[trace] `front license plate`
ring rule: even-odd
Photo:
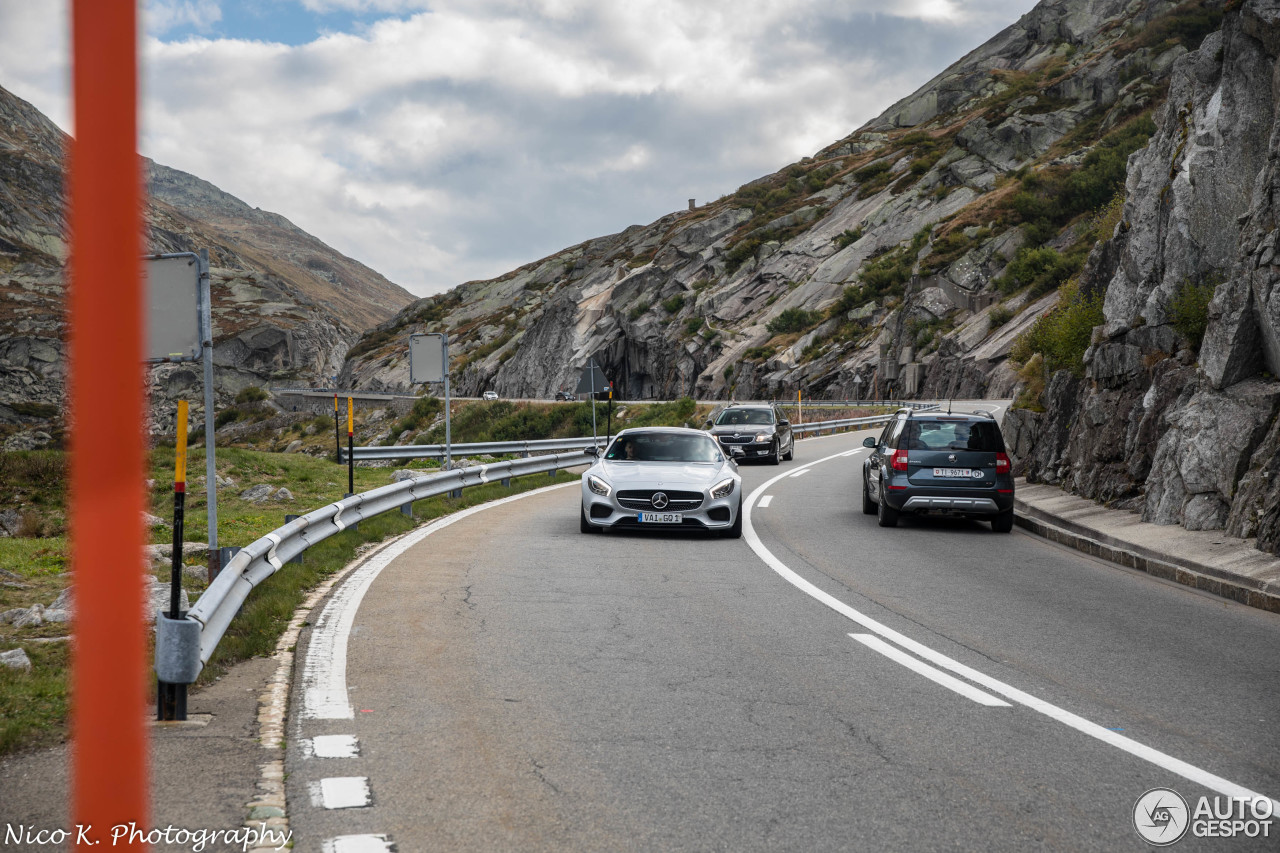
[[[679,513],[639,513],[638,520],[642,523],[675,524],[682,524],[682,515]]]
[[[973,474],[972,469],[962,468],[934,468],[933,473],[934,477],[941,478],[972,478]]]

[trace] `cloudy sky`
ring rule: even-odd
[[[581,241],[652,221],[697,199],[713,200],[842,138],[1032,8],[1033,0],[144,0],[142,154],[210,181],[252,205],[283,214],[299,226],[421,296],[464,281],[492,277]],[[68,1],[0,0],[0,85],[33,103],[69,133]]]

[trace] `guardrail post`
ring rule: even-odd
[[[413,500],[401,505],[400,510],[401,513],[411,519],[414,517],[413,512]]]
[[[512,484],[512,477],[504,477],[501,481],[502,486],[507,487],[505,488],[510,488]]]
[[[287,561],[292,564],[302,564],[304,561],[304,557],[305,551],[301,551],[294,557]],[[286,514],[285,519],[285,523],[287,524],[301,517],[299,514]]]
[[[218,549],[218,559],[219,571],[224,567],[228,565],[231,560],[241,549],[239,546],[223,546]],[[213,577],[209,578],[212,582]],[[215,576],[217,575],[211,572]]]

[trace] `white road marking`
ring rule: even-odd
[[[367,777],[332,777],[309,783],[309,789],[313,806],[332,810],[339,809],[367,807],[371,801],[371,794]]]
[[[302,676],[303,688],[302,719],[354,719],[354,711],[350,703],[346,679],[347,645],[357,610],[366,592],[378,575],[390,562],[429,535],[469,516],[489,508],[556,489],[578,485],[570,482],[522,493],[459,511],[412,532],[375,553],[338,588],[318,618],[308,648]]]
[[[1012,707],[1009,703],[988,694],[921,661],[890,645],[877,637],[866,634],[848,634],[851,638],[929,679],[977,703],[991,707]]]
[[[768,480],[748,496],[742,509],[744,540],[768,566],[798,589],[870,631],[909,650],[918,656],[982,686],[995,693],[1132,755],[1216,792],[1232,797],[1256,798],[1265,796],[1186,762],[1147,746],[999,681],[913,640],[855,609],[817,587],[786,566],[762,543],[751,522],[751,511],[758,496],[781,479],[791,475],[784,472]],[[843,454],[835,454],[807,463],[808,467],[839,458]],[[1280,813],[1280,800],[1272,799],[1276,811]]]
[[[354,735],[323,735],[304,740],[303,745],[304,752],[308,757],[325,758],[345,758],[356,757],[359,753],[358,738]]]
[[[386,853],[392,849],[392,845],[387,835],[347,835],[325,840],[322,847],[324,853]]]
[[[766,495],[760,499],[759,504],[760,508],[767,508],[770,504],[773,498],[773,495]]]
[[[807,467],[788,475],[793,478],[799,477],[809,472],[809,469]]]

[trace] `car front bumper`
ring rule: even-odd
[[[727,496],[722,498],[710,498],[704,495],[702,504],[695,509],[663,510],[634,508],[621,505],[617,499],[618,489],[607,497],[592,492],[585,484],[581,487],[582,510],[587,522],[596,527],[612,529],[687,529],[712,531],[727,530],[734,525],[741,502],[741,483]],[[642,512],[664,512],[679,512],[681,519],[680,524],[664,524],[639,521]]]

